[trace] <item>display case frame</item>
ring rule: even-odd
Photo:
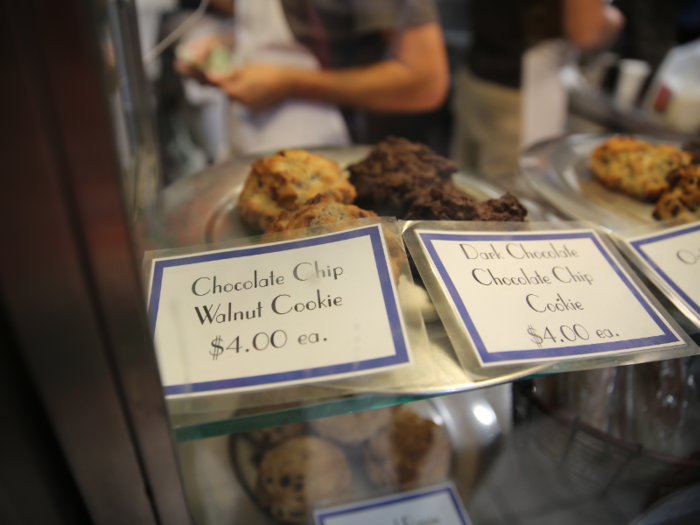
[[[47,441],[55,440],[70,474],[58,472],[56,478],[47,482],[55,489],[74,482],[92,524],[188,524],[190,520],[155,361],[138,272],[107,97],[107,80],[98,32],[104,25],[104,4],[71,0],[59,3],[38,1],[3,2],[1,22],[8,81],[2,83],[3,144],[2,153],[5,168],[0,192],[4,257],[0,263],[0,289],[17,356],[28,374],[28,388],[34,392],[51,428]],[[36,513],[51,510],[38,508],[44,500],[37,499]],[[11,510],[3,503],[3,513]]]

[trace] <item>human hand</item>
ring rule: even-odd
[[[221,60],[221,55],[225,57],[230,57],[230,51],[233,47],[233,39],[229,34],[220,33],[192,40],[180,45],[176,49],[176,59],[173,65],[175,70],[181,75],[194,78],[205,84],[209,83],[205,73],[206,70],[214,66],[212,58],[215,54]],[[224,60],[228,62],[230,58]]]
[[[291,95],[293,85],[294,69],[265,64],[250,64],[224,73],[210,72],[206,73],[206,78],[211,84],[219,86],[229,97],[254,110],[262,110],[270,107],[280,102]]]
[[[210,83],[206,76],[204,72],[196,66],[189,63],[180,59],[176,59],[173,64],[175,71],[179,74],[185,77],[193,78],[203,84],[208,84]]]

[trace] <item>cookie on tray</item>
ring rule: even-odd
[[[381,408],[361,412],[315,420],[310,422],[311,428],[322,437],[346,446],[357,446],[373,436],[380,430],[386,427],[391,423],[395,408]]]
[[[326,193],[338,202],[349,204],[354,201],[356,194],[355,188],[349,182],[336,162],[300,149],[281,150],[273,156],[254,161],[237,204],[244,222],[248,227],[266,230],[283,210],[289,210],[321,193]]]
[[[667,176],[669,188],[657,201],[653,216],[659,220],[666,220],[675,219],[680,222],[688,223],[700,220],[700,164],[694,164],[673,171]]]
[[[376,487],[389,490],[406,489],[433,484],[445,480],[449,474],[452,455],[450,439],[445,428],[426,418],[422,417],[408,407],[402,407],[394,416],[391,424],[383,429],[368,441],[365,447],[364,456],[366,470],[371,481]]]
[[[497,199],[491,199],[480,202],[461,192],[453,185],[450,180],[440,185],[431,188],[416,199],[409,208],[403,219],[408,220],[459,220],[472,221],[523,222],[527,214],[527,210],[514,195],[508,193]]]
[[[350,467],[342,450],[336,445],[326,440],[313,436],[300,436],[287,441],[265,453],[259,466],[256,496],[260,505],[268,510],[271,516],[279,522],[305,523],[310,512],[316,504],[331,505],[343,502],[352,494],[352,481]]]
[[[374,147],[365,159],[348,167],[351,182],[357,189],[357,205],[363,208],[373,210],[380,215],[401,217],[414,199],[420,195],[428,188],[450,178],[459,169],[453,162],[437,154],[426,145],[412,142],[402,138],[389,137]]]
[[[313,228],[321,231],[317,232],[330,231],[330,226],[340,222],[356,219],[371,217],[376,217],[376,213],[361,209],[354,205],[337,202],[333,195],[324,192],[315,196],[291,210],[283,210],[274,222],[267,228],[266,233],[273,233],[302,228]]]
[[[693,157],[690,153],[683,151],[671,144],[654,144],[628,136],[619,135],[609,138],[596,148],[591,155],[590,166],[597,180],[610,189],[621,192],[641,201],[655,202],[668,187],[666,177],[672,170],[688,165]]]
[[[375,212],[362,209],[354,205],[338,203],[330,196],[326,194],[320,194],[294,209],[281,212],[277,219],[268,227],[263,238],[264,242],[270,242],[297,238],[299,234],[292,230],[308,228],[308,235],[316,235],[342,230],[343,222],[358,219],[369,218],[378,216]],[[385,239],[390,258],[391,267],[394,277],[398,280],[401,274],[401,263],[403,252],[403,242],[385,231]]]

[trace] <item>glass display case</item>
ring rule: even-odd
[[[3,83],[3,158],[8,162],[0,193],[5,254],[0,261],[3,406],[8,417],[0,485],[0,521],[11,523],[255,524],[380,522],[401,524],[662,523],[659,519],[695,521],[700,514],[700,394],[697,390],[699,326],[691,301],[679,302],[607,239],[617,232],[654,227],[653,205],[611,192],[591,177],[590,152],[619,130],[680,146],[698,137],[601,103],[588,93],[573,96],[568,130],[523,150],[516,170],[494,177],[448,160],[457,125],[455,76],[472,39],[469,2],[442,1],[393,9],[365,19],[374,7],[328,2],[332,15],[316,13],[309,2],[236,2],[236,19],[263,24],[256,33],[235,21],[233,39],[220,41],[203,65],[193,58],[198,38],[231,30],[230,13],[216,1],[191,6],[152,2],[68,0],[62,4],[4,2],[2,22],[11,81]],[[408,231],[425,220],[441,235],[505,232],[511,235],[593,229],[627,285],[678,341],[659,350],[593,352],[589,358],[556,354],[490,365],[478,355],[479,342],[461,343],[440,271],[410,245]],[[313,94],[263,134],[261,122],[279,115],[232,103],[215,87],[183,69],[182,62],[205,75],[245,67],[233,48],[282,37],[296,64],[312,58],[325,70],[367,67],[364,51],[386,66],[385,50],[407,42],[389,36],[426,25],[439,28],[444,92],[431,103],[428,89],[413,107],[398,94],[373,99],[382,86],[371,88],[367,110],[339,89],[340,111]],[[254,206],[251,187],[278,176],[279,163],[316,171],[300,192],[327,178],[354,196],[342,204],[347,214],[355,195],[372,212],[352,206],[353,222],[314,219],[287,231]],[[435,187],[416,184],[381,187],[381,170],[408,173],[424,162]],[[467,208],[487,215],[427,216],[412,206],[423,197],[425,209],[443,198],[461,214]],[[519,327],[504,305],[489,317],[497,335]],[[326,35],[350,57],[324,56],[317,25],[336,23]],[[546,326],[540,334],[530,325],[527,332],[538,349],[558,342]],[[583,324],[563,325],[555,337],[584,339]],[[352,16],[365,21],[363,40],[342,24]],[[406,137],[399,150],[380,150],[389,133]],[[335,205],[315,196],[309,201],[321,218]],[[287,117],[324,134],[296,135]],[[393,33],[375,21],[383,15],[400,19]],[[510,222],[525,209],[524,227],[498,226],[496,221]],[[334,287],[303,284],[312,279],[347,280]],[[173,289],[183,284],[190,300],[181,304]],[[299,152],[291,160],[274,156],[285,147]],[[349,310],[348,319],[329,314],[333,306]],[[318,297],[293,303],[292,296],[308,292]],[[313,324],[306,320],[313,309],[324,313]],[[300,203],[280,215],[291,220]],[[619,336],[600,328],[597,338]],[[260,287],[254,300],[242,292]]]

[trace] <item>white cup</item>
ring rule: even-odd
[[[630,109],[634,104],[639,94],[641,87],[649,74],[651,69],[649,64],[645,61],[633,59],[622,59],[619,63],[619,73],[614,96],[614,103],[617,108],[624,111]]]

